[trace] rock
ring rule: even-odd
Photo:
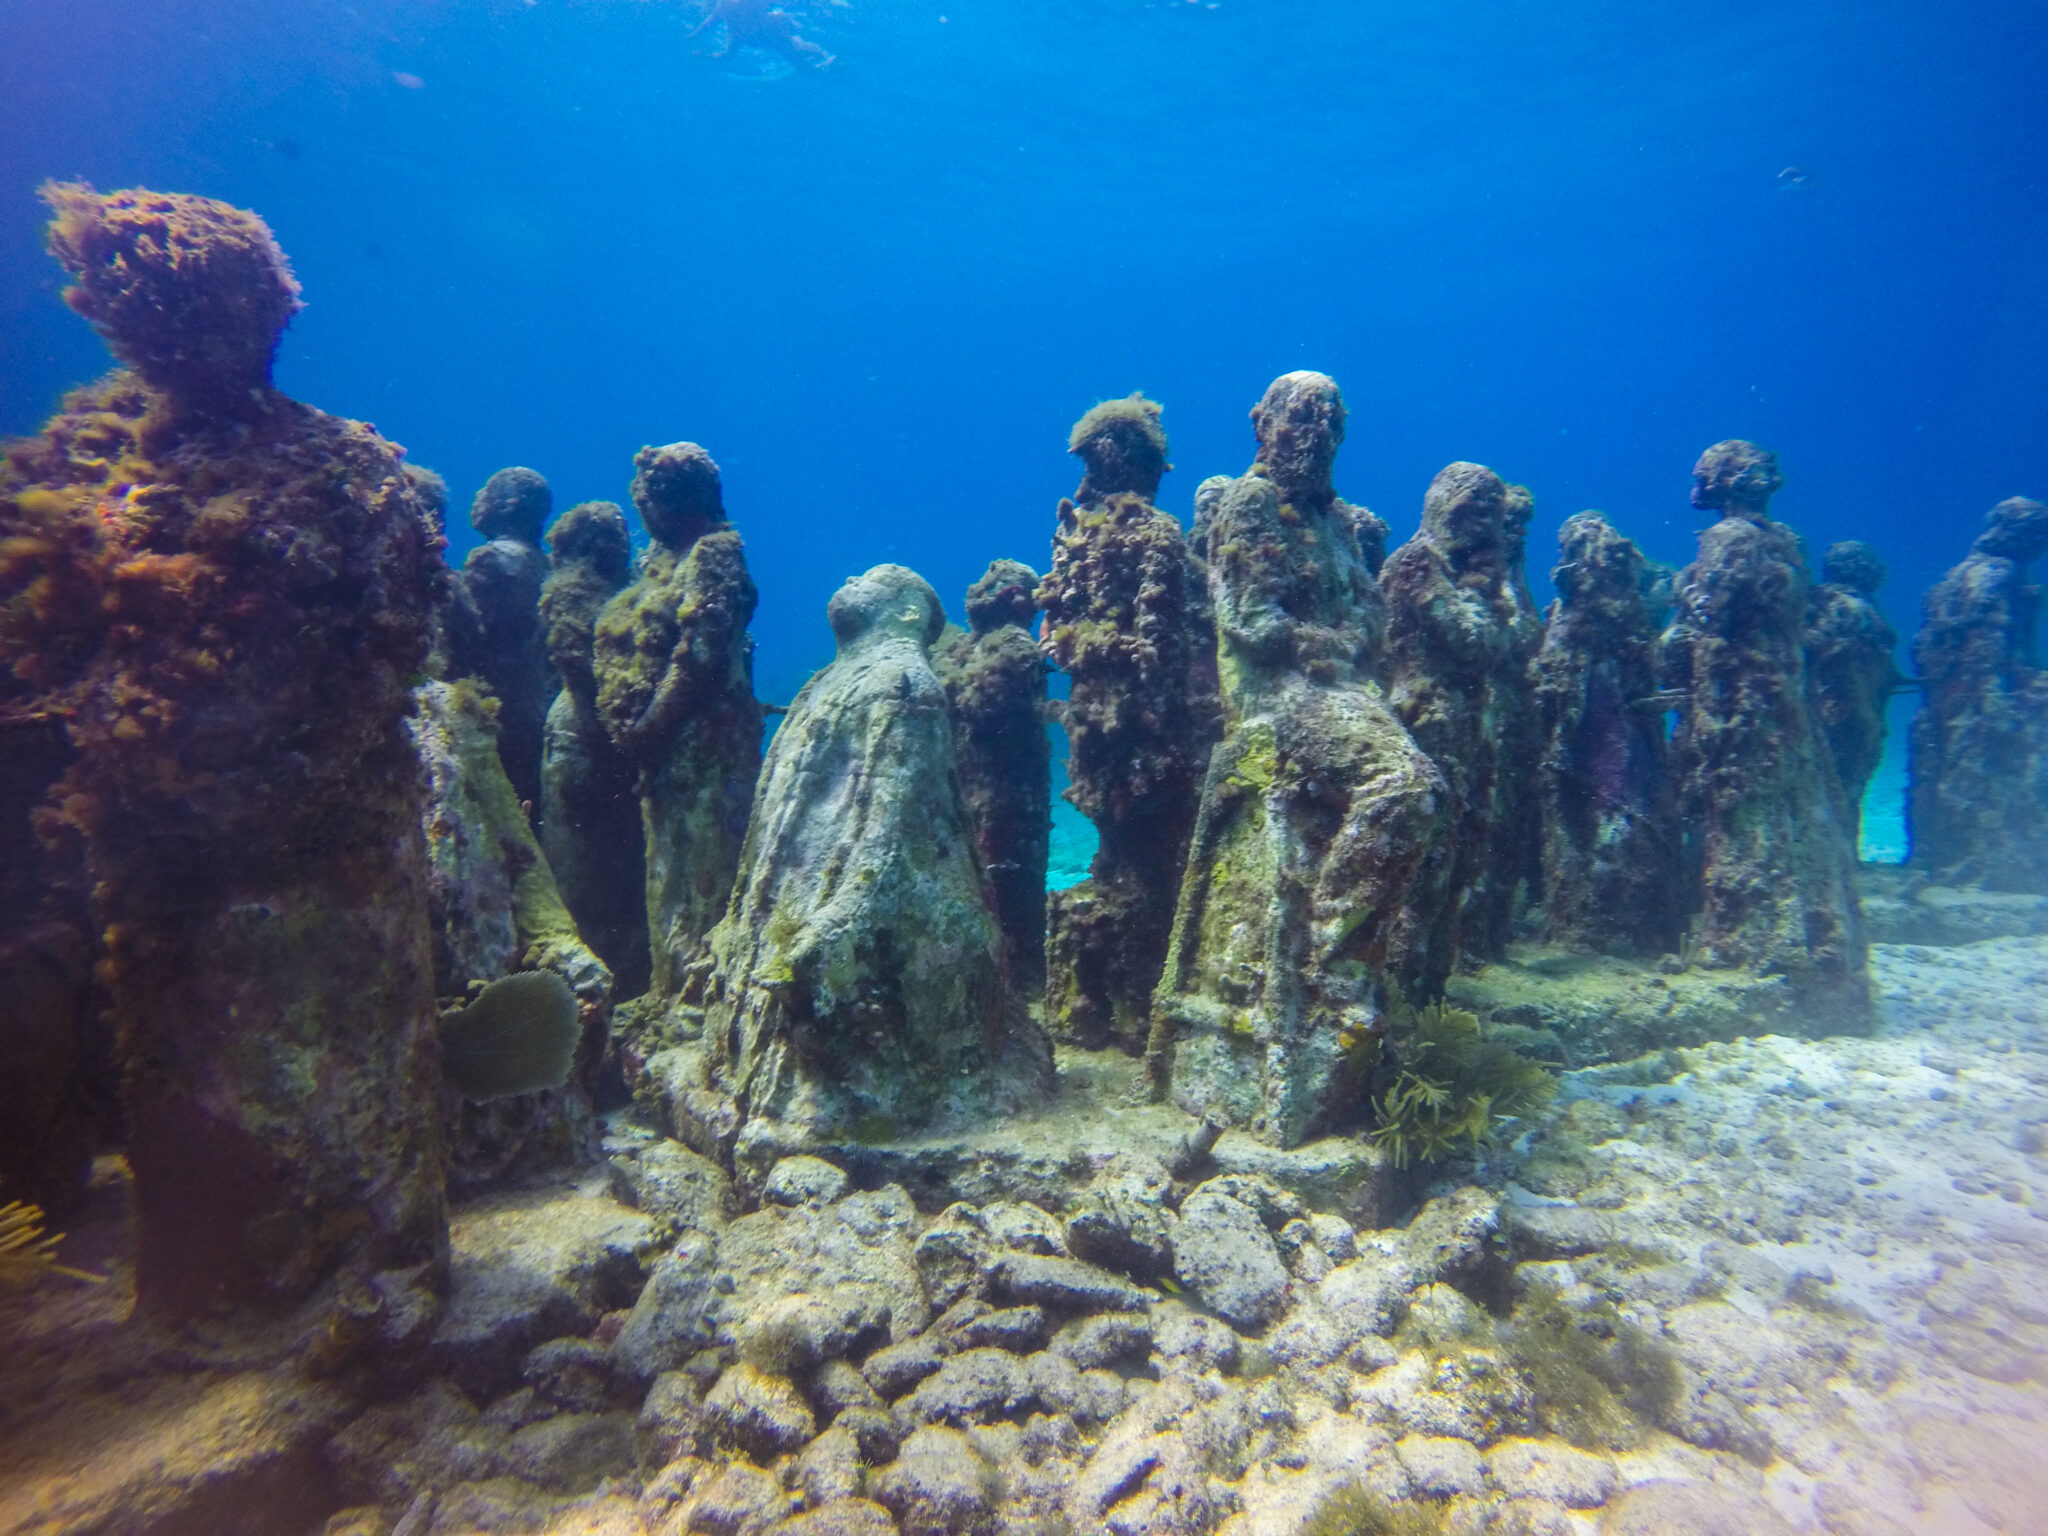
[[[696,1449],[702,1436],[704,1421],[701,1390],[688,1374],[677,1369],[658,1374],[643,1401],[635,1428],[636,1458],[643,1469],[659,1468]]]
[[[1109,1532],[1116,1536],[1201,1536],[1212,1528],[1217,1517],[1204,1467],[1185,1435],[1153,1431],[1143,1416],[1135,1414],[1112,1427],[1072,1488],[1068,1502],[1069,1515],[1081,1529]]]
[[[1146,1316],[1130,1313],[1116,1313],[1079,1319],[1063,1327],[1051,1346],[1053,1351],[1072,1361],[1082,1370],[1143,1361],[1153,1349],[1154,1333],[1152,1321]]]
[[[1544,1499],[1576,1509],[1593,1509],[1607,1502],[1617,1485],[1617,1472],[1609,1457],[1590,1453],[1556,1440],[1507,1440],[1490,1447],[1485,1456],[1487,1472],[1506,1497]]]
[[[489,1397],[513,1384],[526,1351],[549,1338],[590,1333],[606,1310],[630,1305],[643,1276],[637,1249],[650,1233],[647,1217],[576,1189],[554,1185],[487,1196],[453,1213],[450,1224],[452,1253],[449,1302],[425,1354],[429,1370],[450,1376],[478,1397]]]
[[[619,1371],[629,1379],[646,1381],[682,1365],[714,1338],[719,1300],[716,1240],[705,1234],[692,1232],[657,1262],[613,1345],[612,1356]]]
[[[594,1488],[603,1478],[628,1472],[634,1464],[634,1419],[626,1413],[565,1413],[536,1421],[514,1432],[500,1457],[503,1472],[538,1486],[564,1492],[583,1492]]]
[[[1349,1261],[1356,1254],[1356,1234],[1352,1224],[1340,1216],[1324,1213],[1311,1213],[1307,1219],[1314,1241],[1332,1261],[1339,1264]]]
[[[1030,1354],[1044,1347],[1050,1330],[1044,1309],[1036,1306],[1023,1306],[985,1312],[949,1331],[949,1347],[959,1349],[990,1347],[1006,1350],[1014,1354]]]
[[[834,1307],[860,1300],[873,1303],[886,1319],[890,1337],[900,1340],[924,1329],[932,1312],[915,1261],[910,1239],[917,1223],[915,1209],[901,1188],[891,1187],[847,1196],[831,1206],[770,1206],[733,1220],[718,1237],[718,1263],[732,1287],[718,1308],[719,1339],[735,1341],[740,1330],[778,1301],[798,1291],[831,1298]]]
[[[1272,1238],[1251,1208],[1230,1196],[1205,1189],[1190,1197],[1182,1207],[1174,1241],[1176,1276],[1230,1324],[1251,1332],[1263,1328],[1284,1312],[1288,1297],[1288,1275]]]
[[[1482,1492],[1485,1480],[1485,1467],[1478,1451],[1466,1441],[1448,1437],[1409,1435],[1395,1443],[1394,1452],[1415,1490],[1436,1499]]]
[[[988,1206],[982,1212],[983,1226],[991,1242],[1000,1248],[1016,1252],[1053,1256],[1069,1256],[1060,1222],[1038,1206],[1024,1202],[999,1202]]]
[[[739,1327],[738,1347],[744,1359],[773,1374],[789,1376],[856,1353],[888,1338],[889,1316],[887,1305],[868,1292],[854,1291],[819,1294],[801,1292],[778,1299]]]
[[[964,1202],[956,1202],[945,1210],[915,1241],[916,1266],[934,1305],[948,1307],[964,1297],[985,1294],[994,1248],[987,1234],[980,1209]]]
[[[896,1536],[897,1526],[886,1509],[868,1500],[856,1498],[845,1498],[832,1501],[769,1527],[764,1536]]]
[[[496,1473],[505,1433],[483,1424],[476,1408],[450,1382],[434,1381],[404,1401],[376,1406],[359,1416],[328,1443],[326,1457],[337,1486],[346,1497],[402,1508],[422,1493],[437,1491],[454,1483],[490,1477]]]
[[[1107,1271],[1074,1259],[1013,1254],[1000,1257],[993,1266],[993,1287],[996,1293],[1017,1303],[1036,1303],[1056,1311],[1078,1312],[1141,1309],[1151,1301],[1150,1293]]]
[[[704,1536],[757,1536],[788,1515],[791,1501],[772,1474],[742,1462],[734,1462],[716,1470],[695,1485],[681,1505],[673,1528],[679,1533],[700,1533]]]
[[[1196,1372],[1212,1370],[1228,1374],[1238,1368],[1241,1342],[1231,1329],[1215,1319],[1175,1304],[1158,1309],[1153,1345],[1161,1358]]]
[[[861,1366],[862,1375],[884,1400],[894,1401],[939,1369],[942,1358],[937,1342],[926,1335],[877,1349]]]
[[[814,1414],[794,1385],[783,1378],[769,1375],[742,1361],[723,1372],[704,1400],[704,1418],[713,1440],[722,1445],[735,1447],[762,1461],[798,1448],[818,1433]]]
[[[608,1177],[615,1197],[656,1219],[672,1223],[675,1228],[714,1231],[723,1224],[732,1198],[728,1179],[718,1165],[671,1139],[663,1139],[611,1154]]]
[[[1149,1280],[1170,1272],[1172,1261],[1172,1241],[1177,1218],[1166,1202],[1173,1184],[1166,1167],[1154,1159],[1127,1154],[1118,1156],[1086,1189],[1065,1224],[1066,1247],[1076,1257],[1121,1273]]]
[[[893,1460],[898,1453],[904,1427],[891,1412],[878,1408],[852,1407],[842,1411],[837,1422],[855,1436],[863,1458],[870,1467],[884,1465]]]
[[[996,1471],[965,1433],[949,1427],[925,1427],[914,1432],[903,1443],[895,1462],[872,1478],[874,1497],[895,1515],[903,1536],[989,1536],[995,1529],[995,1511],[1000,1492]]]
[[[811,1373],[806,1384],[806,1395],[824,1420],[830,1420],[848,1408],[882,1406],[882,1399],[856,1366],[845,1360],[829,1360]]]
[[[862,1469],[859,1442],[849,1429],[840,1427],[826,1429],[800,1451],[790,1469],[789,1477],[811,1505],[821,1505],[834,1499],[854,1499],[861,1491]]]
[[[770,1172],[762,1190],[763,1201],[788,1206],[829,1204],[841,1198],[848,1186],[848,1176],[834,1164],[813,1156],[799,1155],[780,1159]]]
[[[997,1348],[973,1348],[944,1361],[937,1372],[925,1378],[907,1397],[902,1406],[916,1419],[926,1423],[979,1424],[1016,1417],[1031,1406],[1036,1397],[1027,1368],[1013,1355]]]
[[[612,1405],[613,1391],[610,1352],[602,1346],[582,1338],[563,1338],[542,1343],[529,1353],[521,1368],[521,1378],[541,1399],[559,1408],[583,1412],[600,1412]]]
[[[1752,1494],[1714,1484],[1699,1482],[1653,1481],[1627,1490],[1605,1508],[1599,1527],[1600,1536],[1793,1536],[1793,1528],[1771,1507]]]

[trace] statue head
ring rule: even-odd
[[[577,565],[586,567],[615,587],[624,584],[630,572],[631,554],[629,533],[623,510],[614,502],[596,501],[577,504],[562,515],[548,532],[548,546],[556,568]]]
[[[635,474],[631,487],[631,498],[651,539],[676,551],[687,550],[699,537],[725,524],[719,468],[706,450],[694,443],[680,442],[662,446],[643,446],[635,456]]]
[[[1337,383],[1324,373],[1298,370],[1275,379],[1250,414],[1259,445],[1255,465],[1274,483],[1285,503],[1324,504],[1335,496],[1332,483],[1335,455],[1345,436],[1346,411]]]
[[[1725,440],[1708,448],[1695,464],[1692,503],[1695,508],[1714,511],[1719,518],[1737,517],[1756,522],[1768,521],[1769,500],[1784,484],[1775,455],[1745,440]]]
[[[1884,563],[1872,545],[1856,540],[1847,540],[1831,544],[1823,556],[1821,578],[1823,582],[1848,588],[1865,596],[1874,596],[1884,584],[1888,573]]]
[[[1472,553],[1500,549],[1506,541],[1510,501],[1509,490],[1500,477],[1484,465],[1462,461],[1447,466],[1434,477],[1426,493],[1419,536],[1453,560]]]
[[[1008,624],[1029,630],[1037,611],[1036,591],[1040,578],[1034,570],[1018,561],[999,559],[991,563],[982,577],[969,588],[966,597],[966,609],[973,632],[979,636]]]
[[[944,610],[935,590],[920,575],[898,564],[881,564],[844,583],[828,602],[827,616],[842,655],[860,643],[879,638],[910,639],[923,651],[936,641],[945,624]]]
[[[1986,527],[1973,544],[1973,552],[2009,558],[2025,566],[2048,552],[2048,506],[2028,498],[2016,497],[2001,501],[1986,515]]]
[[[1153,501],[1163,474],[1172,467],[1167,461],[1168,439],[1161,423],[1162,407],[1136,391],[1128,397],[1100,402],[1083,415],[1070,431],[1069,452],[1083,459],[1086,473],[1074,499],[1085,506],[1114,494],[1134,494]]]
[[[474,497],[469,515],[472,527],[486,539],[510,538],[537,546],[552,507],[552,491],[546,479],[530,468],[516,466],[496,471]]]

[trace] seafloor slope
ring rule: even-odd
[[[1874,1038],[1744,1038],[1575,1073],[1539,1125],[1482,1167],[1447,1172],[1406,1226],[1361,1232],[1329,1206],[1360,1165],[1342,1141],[1276,1154],[1234,1133],[1177,1186],[1164,1164],[1188,1122],[1169,1107],[1117,1108],[1121,1066],[1065,1055],[1062,1099],[1042,1120],[903,1160],[897,1172],[974,1186],[974,1203],[923,1216],[899,1186],[858,1191],[811,1158],[784,1163],[761,1210],[728,1219],[712,1166],[627,1121],[612,1126],[609,1174],[497,1193],[456,1213],[454,1294],[410,1396],[360,1412],[350,1380],[294,1371],[259,1334],[200,1336],[171,1345],[121,1323],[133,1299],[116,1172],[66,1255],[113,1271],[114,1284],[0,1300],[0,1397],[10,1451],[0,1472],[0,1531],[604,1532],[1301,1532],[1375,1529],[1360,1489],[1453,1531],[1951,1533],[2038,1532],[2048,1491],[2048,1162],[2048,937],[2009,937],[1949,948],[1880,944],[1872,954],[1883,1025]],[[1123,1243],[1126,1264],[1168,1228],[1178,1274],[1142,1287],[1069,1258]]]

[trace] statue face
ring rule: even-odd
[[[826,616],[842,649],[872,635],[891,635],[915,640],[922,648],[930,645],[944,625],[943,610],[933,589],[918,574],[898,565],[881,565],[847,581],[830,599]]]

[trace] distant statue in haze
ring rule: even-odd
[[[834,62],[834,56],[818,44],[802,36],[799,19],[769,0],[712,0],[709,9],[690,35],[695,39],[717,27],[723,27],[723,42],[707,57],[726,59],[743,49],[753,49],[813,68],[822,68]]]

